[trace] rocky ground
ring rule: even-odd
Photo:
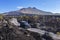
[[[22,24],[18,22],[17,19],[13,18],[14,19],[11,19],[7,21],[3,20],[4,21],[0,22],[0,40],[44,40],[41,34],[44,34],[45,30],[41,31],[43,30],[39,28],[37,28],[30,27],[30,24],[28,28],[28,26],[24,26],[24,27],[20,25]],[[54,40],[57,40],[57,38],[56,35],[53,34],[49,35],[53,38],[54,35]],[[46,39],[48,38],[48,40],[52,40],[50,39],[47,37],[46,36],[48,35],[45,35]],[[26,21],[25,23],[27,24]],[[29,28],[30,30],[28,30]],[[34,26],[35,26],[35,25],[34,24]],[[27,28],[24,28],[25,27]],[[30,29],[30,28],[31,28],[32,29]],[[56,39],[55,39],[55,38],[56,38]]]

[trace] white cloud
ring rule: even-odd
[[[25,8],[21,6],[17,6],[18,9]]]

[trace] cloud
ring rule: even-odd
[[[25,8],[21,6],[17,6],[18,9]]]

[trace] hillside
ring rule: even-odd
[[[46,12],[38,9],[34,7],[33,8],[29,7],[27,8],[23,8],[19,10],[8,12],[2,13],[5,15],[22,15],[27,14],[30,15],[28,14],[34,15],[32,14],[37,15],[52,15],[54,14],[50,12]]]

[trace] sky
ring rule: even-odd
[[[60,0],[0,0],[0,13],[12,11],[18,10],[22,8],[32,7],[36,7],[36,8],[44,11],[56,13],[60,13]]]

